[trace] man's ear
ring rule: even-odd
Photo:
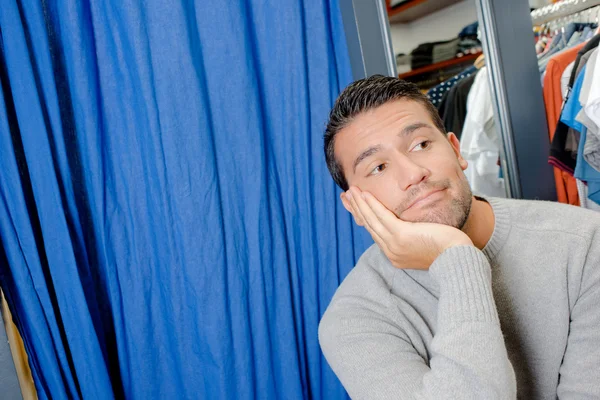
[[[453,149],[461,167],[463,171],[468,167],[468,163],[462,156],[460,152],[460,144],[459,140],[456,135],[452,132],[447,133],[447,138]]]

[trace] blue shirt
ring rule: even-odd
[[[577,114],[579,113],[582,107],[579,101],[579,97],[585,74],[586,66],[584,66],[577,77],[572,90],[561,114],[561,121],[567,125],[581,133],[577,155],[576,166],[574,174],[575,178],[587,182],[588,188],[588,198],[596,203],[600,204],[600,172],[588,164],[583,156],[584,152],[584,147],[587,135],[587,128],[576,119]]]
[[[438,107],[444,95],[448,91],[461,80],[471,75],[477,71],[476,67],[471,66],[460,73],[456,75],[444,82],[430,89],[427,93],[427,95],[434,106]]]

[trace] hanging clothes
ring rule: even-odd
[[[440,110],[440,105],[445,96],[457,83],[463,79],[472,75],[477,72],[477,67],[471,66],[466,69],[458,74],[430,89],[427,93],[427,95],[432,103]]]
[[[580,203],[580,207],[590,209],[596,211],[600,211],[600,204],[598,204],[588,198],[588,188],[586,183],[576,178],[578,191],[581,205]]]
[[[551,57],[548,61],[544,78],[543,94],[547,117],[547,121],[549,132],[550,142],[552,142],[560,116],[563,101],[563,97],[561,91],[561,78],[564,71],[568,66],[572,62],[576,59],[579,50],[583,48],[584,44],[580,44]],[[572,174],[554,166],[554,172],[558,201],[561,202],[575,205],[579,205],[579,198],[576,181]]]
[[[468,96],[477,74],[472,74],[462,79],[448,91],[440,103],[439,112],[447,132],[453,132],[460,140],[467,113],[467,102]]]
[[[561,121],[559,121],[552,139],[549,162],[556,167],[572,175],[574,174],[580,135],[579,131],[569,127]],[[600,41],[600,34],[593,38],[595,39],[590,40],[578,53],[576,58],[563,73],[561,80],[561,89],[563,96],[563,101],[567,102],[576,77],[579,75],[582,68],[586,64]],[[565,85],[562,85],[565,79],[569,82]]]
[[[587,183],[587,198],[600,205],[600,170],[596,169],[591,165],[587,161],[584,157],[584,150],[587,139],[588,128],[577,119],[578,114],[584,108],[580,102],[580,97],[585,77],[594,74],[593,66],[588,71],[589,64],[583,66],[581,73],[577,76],[575,84],[573,87],[571,96],[569,97],[561,115],[561,121],[570,127],[579,131],[581,135],[578,149],[576,167],[574,173],[574,177],[579,180]],[[580,191],[585,188],[579,188]]]
[[[506,193],[504,179],[500,177],[499,155],[500,144],[493,117],[493,109],[488,72],[485,66],[476,75],[467,100],[467,113],[463,130],[460,148],[462,156],[468,161],[469,165],[465,172],[474,194],[498,197],[506,197]]]
[[[585,74],[579,101],[583,108],[575,119],[583,124],[587,129],[587,139],[584,145],[584,151],[583,156],[586,162],[590,164],[595,170],[600,170],[600,76],[600,63],[598,59],[600,51],[597,47],[592,53],[589,59],[587,73]]]

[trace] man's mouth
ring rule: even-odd
[[[404,211],[424,205],[436,199],[441,193],[446,188],[438,188],[422,194],[409,203],[408,207],[406,207]]]

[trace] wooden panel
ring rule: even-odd
[[[389,2],[387,2],[388,6],[388,15],[390,23],[407,23],[421,18],[446,7],[459,2],[463,0],[413,0],[402,4],[394,8],[389,8]]]
[[[399,74],[399,78],[403,79],[433,71],[462,63],[474,62],[477,57],[483,53],[479,52],[474,54],[469,54],[459,58],[456,58],[438,63],[429,65],[424,67],[401,74]]]

